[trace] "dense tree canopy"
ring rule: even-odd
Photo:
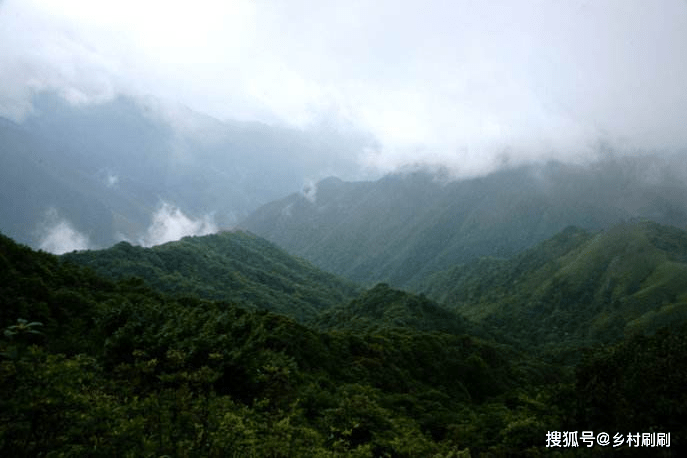
[[[231,301],[245,307],[269,310],[302,320],[314,317],[319,311],[353,297],[356,289],[353,284],[316,268],[304,260],[291,256],[271,243],[252,234],[236,231],[200,237],[188,237],[181,240],[150,248],[136,247],[124,241],[107,250],[77,252],[65,255],[61,259],[91,267],[101,274],[111,278],[120,279],[133,276],[141,278],[157,289],[173,294],[193,294],[207,299]]]
[[[649,335],[639,334],[580,351],[579,363],[538,359],[535,345],[488,326],[488,320],[479,325],[426,298],[379,285],[351,300],[346,294],[319,305],[321,313],[303,317],[304,298],[297,291],[331,291],[340,282],[314,270],[304,277],[298,266],[301,261],[284,256],[279,267],[272,264],[279,256],[261,256],[273,249],[241,233],[234,239],[185,240],[180,244],[149,250],[121,245],[108,252],[84,254],[100,269],[121,258],[117,251],[131,252],[125,272],[144,273],[159,261],[154,276],[109,279],[61,258],[31,250],[0,236],[0,456],[304,456],[415,457],[593,455],[607,453],[609,448],[545,448],[549,431],[671,432],[671,448],[660,449],[668,456],[684,442],[687,406],[682,386],[687,370],[685,326],[674,326]],[[221,276],[254,265],[253,279],[263,279],[262,294],[271,294],[282,280],[281,312],[291,304],[297,312],[282,314],[226,296],[219,301],[201,293],[203,272],[219,267],[213,244],[246,243],[252,250],[233,249],[234,256],[242,256],[241,262],[217,272]],[[592,235],[569,230],[546,249],[560,257],[585,244]],[[171,291],[161,279],[172,267],[197,284],[188,291]],[[483,260],[483,267],[496,266],[490,287],[480,294],[507,294],[495,280],[512,274],[496,260]],[[547,259],[535,260],[532,255],[512,261],[523,271],[541,275]],[[659,237],[664,251],[679,254],[684,243],[681,232]],[[560,340],[560,351],[571,352],[575,342]],[[623,454],[647,451],[625,447],[618,449]],[[221,283],[208,281],[208,291]],[[683,262],[676,254],[669,262]],[[644,279],[640,291],[649,287]]]

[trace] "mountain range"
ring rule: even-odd
[[[687,341],[684,274],[687,257],[687,231],[642,219],[595,231],[571,227],[509,258],[482,257],[427,276],[417,284],[420,296],[382,284],[363,290],[288,253],[260,237],[239,231],[184,239],[148,249],[123,242],[109,249],[71,253],[58,257],[0,238],[0,326],[5,330],[0,342],[0,388],[13,396],[0,396],[0,452],[15,455],[21,443],[28,455],[50,450],[117,455],[143,449],[160,454],[183,450],[206,456],[250,450],[258,456],[320,455],[343,456],[448,456],[458,450],[465,455],[527,456],[541,452],[548,430],[671,431],[673,448],[684,442],[687,398],[680,394],[687,367],[683,349]]]
[[[687,439],[687,399],[683,387],[687,371],[687,176],[685,163],[646,156],[603,159],[585,166],[550,162],[505,168],[484,176],[458,179],[445,172],[413,170],[363,182],[329,177],[286,197],[315,166],[305,159],[337,137],[325,131],[314,144],[293,130],[250,123],[225,123],[182,110],[175,119],[160,119],[161,110],[124,98],[86,108],[45,96],[36,101],[37,112],[20,124],[0,119],[0,230],[0,270],[0,455],[5,456],[389,456],[543,456],[550,431],[645,432],[672,433],[672,448],[663,448],[664,456],[674,456]],[[72,238],[82,234],[89,243],[58,256],[46,252],[45,233],[56,226]],[[162,216],[196,234],[171,241],[156,238]],[[275,151],[304,155],[289,168],[270,168]],[[645,450],[622,446],[618,453],[642,457]],[[557,456],[578,456],[582,449],[560,449]]]
[[[19,123],[0,118],[0,231],[35,248],[47,248],[45,241],[54,227],[63,222],[84,239],[82,244],[51,249],[62,252],[86,248],[105,248],[123,240],[150,245],[157,244],[201,231],[187,230],[174,238],[162,239],[149,232],[156,215],[165,204],[179,211],[186,223],[206,221],[216,230],[230,228],[260,205],[284,195],[326,170],[351,171],[348,151],[359,149],[368,139],[338,132],[325,126],[306,132],[292,128],[266,125],[255,122],[221,121],[183,107],[168,107],[154,99],[135,99],[122,96],[107,102],[83,106],[71,104],[53,92],[43,92],[35,96],[31,114]]]
[[[482,256],[509,257],[553,235],[571,225],[592,231],[610,227],[621,222],[644,217],[660,223],[683,227],[687,226],[687,190],[680,166],[675,167],[646,158],[611,159],[588,166],[575,166],[552,162],[545,164],[506,169],[482,177],[462,180],[447,180],[435,174],[420,172],[390,175],[377,181],[347,182],[334,178],[321,180],[311,194],[296,193],[261,207],[240,223],[240,227],[255,233],[326,270],[364,284],[386,282],[395,287],[412,288],[427,275]]]
[[[0,385],[11,397],[2,396],[1,451],[14,453],[21,442],[30,454],[39,450],[100,450],[107,454],[131,451],[134,443],[159,453],[181,448],[205,455],[251,449],[260,456],[311,453],[351,456],[445,454],[461,449],[464,454],[528,455],[540,450],[547,431],[585,428],[672,431],[674,446],[683,442],[685,397],[679,395],[687,364],[685,358],[684,263],[687,258],[687,232],[648,221],[637,221],[594,232],[571,227],[509,259],[481,258],[426,277],[422,296],[379,285],[358,294],[347,282],[325,273],[256,236],[239,232],[191,238],[151,248],[134,247],[124,242],[108,250],[73,253],[59,257],[25,248],[4,237],[0,238],[0,324],[4,329]],[[41,403],[28,402],[40,393]],[[190,432],[200,431],[203,442]]]
[[[62,255],[60,259],[92,268],[99,274],[115,280],[138,277],[154,288],[169,294],[193,295],[206,299],[231,302],[252,310],[266,310],[286,315],[321,330],[343,330],[367,333],[391,327],[410,327],[418,331],[468,334],[494,339],[541,353],[577,349],[586,345],[615,343],[631,335],[652,333],[665,326],[677,326],[687,319],[687,232],[673,227],[642,220],[622,223],[608,229],[591,232],[571,226],[552,237],[509,258],[481,257],[426,276],[415,285],[417,295],[379,284],[359,294],[354,283],[320,270],[306,261],[290,255],[265,239],[240,231],[193,237],[151,248],[135,247],[125,242],[105,250],[76,252]]]

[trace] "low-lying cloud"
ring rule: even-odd
[[[307,180],[304,184],[301,191],[302,195],[311,203],[315,203],[316,199],[317,191],[317,183],[313,180]]]
[[[39,248],[45,251],[55,254],[62,254],[76,250],[85,250],[89,248],[89,240],[87,236],[77,231],[69,221],[59,215],[56,209],[52,208],[46,212],[45,220],[39,232],[41,233],[40,237]]]
[[[151,224],[144,235],[139,242],[142,246],[148,247],[163,244],[171,241],[175,241],[187,236],[199,236],[211,234],[219,231],[211,215],[207,215],[199,219],[193,219],[184,214],[179,208],[163,201],[158,209],[153,215]]]
[[[639,150],[672,151],[687,148],[687,79],[687,1],[665,0],[658,5],[643,0],[555,1],[506,0],[438,2],[392,0],[333,2],[255,2],[248,0],[183,2],[123,0],[111,3],[64,0],[58,3],[41,0],[6,0],[0,4],[0,114],[20,118],[31,111],[31,97],[40,90],[55,90],[75,104],[94,103],[122,94],[160,97],[221,119],[252,120],[308,128],[319,123],[370,133],[377,140],[373,146],[355,153],[361,167],[382,172],[415,163],[449,166],[461,175],[485,173],[504,164],[551,159],[570,161],[593,158],[600,140],[627,156]]]

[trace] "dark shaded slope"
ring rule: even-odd
[[[473,335],[485,335],[484,331],[456,314],[423,297],[392,289],[387,284],[378,284],[373,288],[360,294],[357,298],[350,302],[332,307],[324,311],[312,324],[318,328],[325,330],[345,330],[360,333],[379,332],[384,329],[407,328],[425,332],[439,332],[458,335],[468,334]]]
[[[572,429],[627,432],[644,432],[649,424],[652,432],[662,435],[665,444],[669,433],[671,450],[680,450],[684,448],[687,431],[687,394],[684,389],[684,381],[687,376],[687,328],[684,324],[670,329],[664,329],[651,336],[634,336],[615,346],[596,349],[585,354],[584,362],[576,368],[575,399],[578,406],[575,424],[571,425]],[[647,456],[647,452],[635,448],[633,456]]]
[[[181,240],[150,248],[136,247],[124,242],[106,250],[81,252],[62,255],[63,260],[90,266],[99,273],[114,278],[137,276],[143,278],[152,286],[168,293],[194,294],[207,299],[233,301],[249,306],[272,311],[303,319],[314,317],[316,313],[328,307],[351,299],[356,291],[352,284],[320,270],[303,260],[291,256],[270,242],[251,234],[240,232],[224,232],[217,234],[199,237],[188,237]]]
[[[97,275],[90,270],[71,265],[62,265],[56,256],[42,252],[36,252],[25,246],[17,244],[11,239],[0,234],[0,330],[17,323],[17,319],[40,322],[42,337],[29,340],[43,343],[46,338],[48,347],[54,351],[73,353],[84,351],[95,342],[102,344],[102,337],[96,330],[96,317],[100,309],[97,303],[112,298],[119,297],[123,287],[133,298],[138,293],[137,284],[118,285]]]
[[[149,288],[139,281],[113,282],[46,253],[37,253],[0,236],[0,327],[5,331],[0,337],[0,451],[3,456],[37,456],[44,454],[123,456],[139,454],[213,456],[253,454],[257,456],[419,456],[446,455],[455,450],[490,451],[496,453],[540,446],[541,428],[512,428],[509,423],[544,414],[538,424],[550,426],[548,416],[519,394],[519,387],[539,386],[546,376],[518,367],[516,353],[469,337],[417,332],[411,329],[386,330],[375,334],[319,333],[278,314],[251,311],[229,304],[206,301],[190,296],[172,298]]]
[[[531,166],[497,172],[484,177],[446,183],[438,181],[430,174],[420,173],[387,176],[375,182],[346,183],[330,178],[319,183],[315,193],[307,196],[296,194],[262,207],[243,222],[241,226],[274,242],[324,269],[366,284],[387,282],[396,287],[409,287],[429,274],[481,256],[508,257],[543,240],[572,225],[591,230],[606,228],[625,220],[642,216],[667,224],[687,225],[687,187],[677,174],[664,166],[660,167],[647,158],[610,161],[587,167],[576,167],[553,163],[543,166]],[[653,167],[658,178],[644,176]]]

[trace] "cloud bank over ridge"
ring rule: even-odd
[[[161,202],[158,208],[151,216],[151,224],[135,243],[142,246],[149,247],[175,241],[187,236],[200,236],[215,233],[219,230],[211,214],[205,215],[200,218],[192,218],[183,213],[180,208],[166,202]],[[38,228],[39,240],[38,248],[57,255],[75,251],[86,250],[94,248],[88,236],[77,230],[68,219],[60,215],[56,208],[51,208],[46,211],[44,219]]]
[[[172,241],[178,240],[187,236],[199,236],[211,234],[219,231],[213,220],[212,215],[207,215],[198,219],[193,219],[184,214],[181,209],[163,201],[157,211],[153,214],[151,224],[147,230],[145,235],[138,241],[140,245],[148,247],[158,245]]]
[[[687,131],[683,127],[687,109],[687,1],[669,0],[652,3],[637,0],[568,1],[413,1],[289,2],[236,0],[225,2],[139,1],[127,0],[111,3],[64,0],[58,4],[44,0],[6,0],[0,4],[0,113],[18,120],[32,112],[31,97],[40,90],[55,90],[73,104],[97,103],[120,94],[160,97],[221,119],[251,120],[309,128],[316,125],[371,133],[377,139],[355,157],[362,168],[384,171],[415,163],[445,164],[465,175],[483,173],[501,165],[539,159],[586,160],[605,148],[632,155],[645,151],[681,150],[687,146]]]
[[[68,220],[60,216],[55,208],[51,208],[46,211],[44,220],[39,231],[41,235],[40,237],[39,248],[45,251],[55,254],[62,254],[76,250],[85,250],[89,248],[90,243],[88,237],[77,230],[73,226]]]

